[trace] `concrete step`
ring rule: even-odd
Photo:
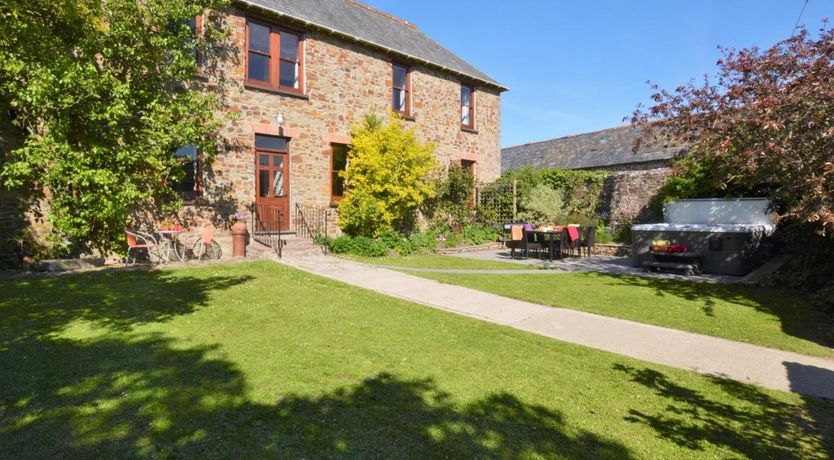
[[[322,247],[317,245],[311,239],[294,237],[288,239],[286,244],[283,248],[282,254],[285,256],[297,256],[299,257],[311,255],[317,255],[322,254]]]
[[[301,238],[294,236],[289,236],[286,238],[282,238],[282,242],[283,246],[282,251],[282,256],[301,257],[311,255],[318,255],[322,254],[322,248],[314,243],[311,239]],[[274,249],[252,240],[247,249],[247,257],[254,259],[276,259],[278,256]]]

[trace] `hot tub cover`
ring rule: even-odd
[[[758,233],[771,234],[774,228],[774,225],[750,224],[704,224],[682,223],[657,223],[653,224],[639,224],[632,227],[632,231],[671,231],[692,232],[715,233]]]

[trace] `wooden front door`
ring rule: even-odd
[[[287,138],[262,135],[256,135],[255,150],[256,172],[256,199],[257,215],[256,230],[271,232],[288,230],[290,217],[289,206],[290,202],[289,198],[289,142]]]

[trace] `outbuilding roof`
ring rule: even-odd
[[[441,69],[496,88],[505,92],[507,88],[445,48],[422,32],[413,24],[370,7],[357,0],[236,0],[242,4],[247,5],[298,21],[310,27],[317,28],[398,54],[406,58],[427,64]]]
[[[502,149],[501,162],[502,172],[527,165],[536,168],[582,169],[603,168],[624,165],[669,160],[686,150],[685,146],[661,142],[645,142],[637,152],[632,151],[633,142],[639,137],[641,130],[630,126],[623,126],[608,129],[515,146]]]

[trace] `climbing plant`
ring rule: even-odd
[[[6,153],[0,176],[3,186],[31,193],[44,192],[50,203],[49,218],[59,238],[72,244],[108,251],[122,247],[125,227],[132,212],[140,207],[176,206],[178,199],[169,186],[185,173],[171,152],[186,144],[194,144],[209,156],[214,149],[219,120],[217,115],[218,99],[197,73],[212,70],[204,56],[219,56],[229,42],[220,17],[210,12],[228,5],[226,0],[199,0],[184,2],[177,0],[85,0],[63,1],[41,0],[5,0],[0,3],[0,104],[11,112],[11,122],[23,135],[22,145]],[[202,14],[202,27],[197,31],[193,19]]]
[[[493,183],[483,188],[481,196],[488,196],[492,207],[503,209],[511,209],[513,200],[512,186],[515,182],[516,198],[519,213],[532,210],[525,208],[527,203],[532,203],[536,201],[530,199],[534,189],[539,188],[538,195],[549,193],[538,186],[543,185],[560,193],[562,201],[561,206],[565,214],[591,216],[598,215],[602,209],[603,190],[607,172],[603,171],[568,170],[552,168],[536,169],[527,166],[507,171]]]

